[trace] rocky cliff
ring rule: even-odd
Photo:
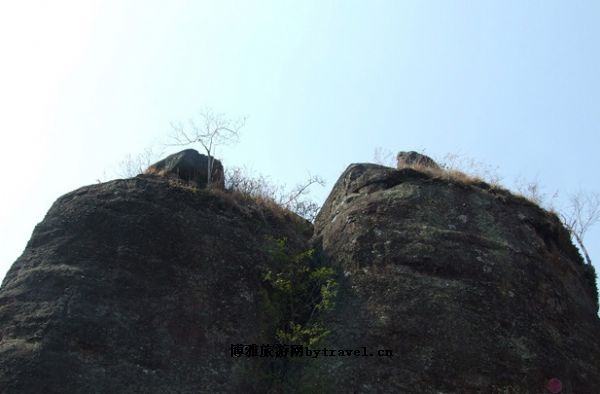
[[[583,261],[556,217],[526,200],[483,183],[469,183],[406,167],[394,169],[371,164],[351,164],[339,179],[313,225],[294,215],[234,192],[196,187],[164,176],[146,175],[84,187],[58,199],[34,232],[23,254],[13,265],[0,288],[0,393],[236,393],[240,392],[407,393],[596,393],[600,384],[600,325],[594,272]],[[272,320],[285,321],[295,304],[276,289],[308,289],[295,281],[267,280],[283,260],[305,274],[293,278],[314,278],[330,269],[336,278],[330,306],[323,307],[324,292],[318,293],[304,322],[308,328],[320,328],[318,342],[312,330],[304,339],[323,351],[320,357],[278,358],[243,357],[232,357],[232,344],[273,344],[282,338]],[[273,240],[285,240],[286,256],[298,256],[309,250],[317,251],[307,260],[279,256],[272,248]],[[353,356],[336,353],[346,348]]]
[[[331,363],[323,362],[322,366],[338,384],[345,383],[361,392],[437,393],[542,393],[551,379],[560,379],[563,393],[595,393],[600,385],[600,322],[597,316],[597,294],[593,271],[585,265],[556,216],[521,198],[483,183],[468,184],[405,168],[397,170],[371,164],[353,164],[342,174],[315,223],[315,234],[330,262],[344,277],[339,309],[332,323],[331,347],[355,342],[371,348],[395,349],[394,359],[365,358]]]
[[[281,215],[259,205],[221,193],[186,187],[162,177],[145,175],[81,188],[58,199],[35,230],[23,254],[14,264],[4,280],[0,293],[0,393],[215,393],[240,391],[231,381],[235,366],[230,355],[230,344],[242,341],[256,343],[266,342],[260,326],[262,310],[259,287],[261,281],[258,263],[268,260],[264,243],[270,237],[286,237],[294,248],[304,249],[311,234],[310,224],[290,215]]]

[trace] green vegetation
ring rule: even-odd
[[[265,248],[268,259],[260,269],[260,278],[262,283],[263,323],[263,331],[265,340],[287,345],[293,345],[312,348],[322,346],[329,333],[325,323],[325,314],[335,308],[338,285],[335,272],[332,268],[323,266],[314,248],[299,253],[293,252],[286,239],[267,238]],[[257,358],[249,360],[242,360],[245,371],[242,375],[244,380],[243,385],[249,392],[280,393],[300,393],[329,392],[331,383],[329,376],[323,376],[314,360],[306,357],[293,357],[289,356],[278,358]]]
[[[285,239],[268,239],[268,253],[272,259],[270,266],[262,275],[262,279],[265,286],[265,300],[268,304],[270,313],[269,319],[273,323],[275,337],[280,343],[301,345],[312,347],[317,346],[330,333],[324,326],[322,319],[323,315],[334,308],[338,286],[333,268],[320,266],[315,256],[315,249],[310,249],[298,254],[291,254],[287,247]]]

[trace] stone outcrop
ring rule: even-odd
[[[144,172],[147,174],[155,174],[165,176],[173,176],[188,182],[191,181],[200,187],[206,187],[208,180],[209,157],[199,153],[193,149],[188,149],[172,154],[152,165]],[[219,160],[212,158],[212,168],[211,187],[215,187],[220,189],[224,189],[224,172],[222,164]]]
[[[414,151],[402,151],[397,154],[397,168],[400,169],[411,166],[418,165],[416,166],[429,167],[434,169],[438,169],[440,168],[436,162],[428,156]]]
[[[84,187],[63,196],[55,202],[43,221],[36,227],[23,255],[14,263],[3,282],[0,292],[0,394],[125,393],[203,393],[245,392],[243,372],[230,356],[230,345],[238,343],[267,343],[260,326],[262,313],[259,264],[267,259],[264,242],[270,237],[285,237],[292,248],[304,251],[312,226],[294,216],[282,216],[249,201],[240,201],[222,192],[174,186],[166,177],[142,175],[134,178]]]
[[[393,359],[373,357],[355,359],[321,360],[321,367],[336,386],[344,384],[362,393],[543,393],[550,379],[560,379],[564,393],[593,393],[600,387],[600,325],[593,269],[585,265],[556,216],[523,199],[482,184],[472,185],[435,178],[409,168],[398,170],[371,164],[353,164],[342,174],[316,220],[315,235],[329,261],[344,276],[339,308],[331,318],[330,347],[337,348],[353,344],[375,349],[393,349]]]
[[[472,185],[409,167],[397,169],[371,164],[353,164],[341,175],[313,225],[290,213],[225,190],[196,188],[152,173],[173,174],[196,183],[200,167],[183,159],[197,154],[183,152],[154,165],[151,174],[84,187],[60,197],[35,229],[25,251],[13,265],[0,287],[0,394],[67,393],[432,393],[545,393],[548,387],[562,387],[562,393],[595,393],[600,385],[600,325],[594,272],[585,264],[556,216],[519,197],[481,182]],[[276,339],[269,321],[283,304],[269,302],[264,269],[266,262],[278,262],[269,246],[272,239],[286,239],[292,254],[315,248],[318,263],[335,271],[339,287],[334,307],[321,315],[329,334],[318,347],[331,349],[392,350],[392,357],[323,357],[302,360],[232,359],[231,344],[274,344]],[[273,381],[283,375],[286,389]]]

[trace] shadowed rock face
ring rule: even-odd
[[[471,186],[434,179],[410,169],[397,170],[370,164],[355,164],[348,167],[333,189],[315,223],[315,235],[330,263],[344,274],[339,310],[331,318],[333,335],[329,339],[332,347],[366,346],[372,349],[393,349],[394,358],[337,359],[335,363],[323,361],[320,366],[336,383],[358,388],[356,392],[443,393],[542,393],[551,378],[561,379],[563,392],[588,393],[597,392],[600,385],[600,326],[597,314],[597,295],[592,271],[585,265],[557,218],[525,200],[483,185]]]
[[[271,343],[261,333],[262,306],[258,289],[260,278],[257,267],[265,258],[264,244],[266,236],[287,237],[291,246],[302,251],[312,231],[310,224],[293,217],[280,217],[247,201],[242,205],[222,194],[172,186],[173,182],[163,177],[143,175],[132,179],[114,181],[82,188],[59,198],[35,230],[23,254],[14,264],[4,280],[0,293],[0,393],[200,393],[243,392],[239,365],[230,356],[230,345],[237,343]]]
[[[188,149],[177,153],[172,154],[152,165],[145,171],[147,174],[170,175],[186,181],[193,181],[200,187],[206,187],[208,179],[207,175],[208,173],[209,157],[205,155],[199,154],[195,149]],[[212,169],[211,186],[224,190],[224,172],[223,167],[220,161],[212,158]]]
[[[268,385],[272,364],[254,359],[231,359],[230,344],[271,344],[275,342],[269,323],[260,266],[271,257],[264,241],[270,237],[287,239],[292,252],[304,251],[311,244],[320,250],[323,262],[338,271],[340,287],[336,308],[324,316],[330,334],[324,342],[329,349],[392,349],[394,357],[320,357],[302,364],[280,363],[275,367],[289,368],[286,392],[377,393],[543,393],[550,379],[560,379],[564,393],[595,393],[600,385],[600,329],[594,274],[584,263],[557,218],[526,201],[482,183],[468,185],[441,180],[407,167],[399,170],[370,164],[353,164],[340,176],[313,227],[307,222],[221,191],[185,187],[164,176],[145,175],[81,188],[58,199],[34,232],[22,256],[15,262],[0,288],[0,393],[279,393]],[[266,383],[261,388],[248,382]]]

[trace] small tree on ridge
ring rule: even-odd
[[[200,120],[189,119],[187,124],[177,123],[179,124],[170,123],[173,130],[172,139],[174,141],[171,145],[182,146],[191,145],[196,143],[200,144],[208,156],[207,177],[207,185],[210,186],[212,179],[212,175],[215,151],[217,146],[238,142],[240,129],[245,125],[246,117],[232,119],[221,113],[217,113],[208,108],[200,112]]]
[[[584,238],[588,230],[593,226],[600,221],[600,194],[579,191],[581,192],[570,196],[570,206],[561,216],[562,221],[578,244],[584,255],[586,262],[591,265],[592,263],[588,252],[584,244]]]

